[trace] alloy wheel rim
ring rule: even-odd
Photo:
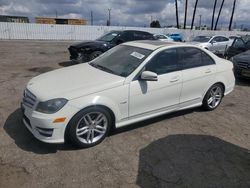
[[[222,91],[221,87],[217,86],[216,86],[212,88],[209,94],[209,96],[207,102],[208,106],[211,108],[215,108],[220,104],[222,97]]]
[[[78,121],[76,129],[76,135],[79,141],[86,144],[91,144],[96,142],[100,140],[105,134],[107,130],[108,124],[107,118],[103,113],[99,112],[91,112],[86,114]]]

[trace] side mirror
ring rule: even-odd
[[[217,41],[213,40],[211,42],[212,46],[214,43],[217,43]]]
[[[158,75],[156,73],[149,71],[143,71],[140,77],[142,79],[140,80],[151,81],[158,81]]]

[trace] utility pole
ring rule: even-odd
[[[212,17],[211,30],[213,30],[214,24],[214,19],[215,11],[217,3],[217,0],[215,0],[213,11]]]
[[[201,21],[202,15],[199,15],[200,18],[199,23],[199,27],[201,31]]]
[[[188,0],[186,0],[185,3],[185,11],[184,24],[184,29],[186,29],[186,24],[187,10]]]
[[[193,13],[192,23],[191,26],[191,31],[193,28],[194,22],[196,11],[197,6],[198,2],[198,0],[196,0]]]
[[[176,19],[177,27],[179,30],[179,23],[178,10],[178,0],[175,0],[176,14]]]
[[[229,31],[231,31],[231,28],[233,20],[235,8],[236,2],[236,0],[234,0],[232,12],[229,25]]]
[[[217,28],[217,26],[221,12],[223,7],[224,3],[225,0],[222,0],[221,6],[219,11],[218,15],[215,26],[214,30],[218,29]]]
[[[93,11],[91,9],[91,25],[93,25]]]
[[[111,24],[111,8],[108,9],[109,14],[108,25],[109,27]]]
[[[55,11],[56,15],[56,19],[57,17],[57,10]]]

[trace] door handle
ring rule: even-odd
[[[204,72],[207,73],[211,73],[212,72],[211,69],[208,69]]]
[[[174,77],[172,77],[170,81],[170,82],[174,83],[172,82],[176,82],[179,81],[180,77],[178,76]]]

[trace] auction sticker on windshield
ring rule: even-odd
[[[137,58],[141,60],[142,59],[146,56],[142,54],[137,52],[132,52],[130,55]]]

